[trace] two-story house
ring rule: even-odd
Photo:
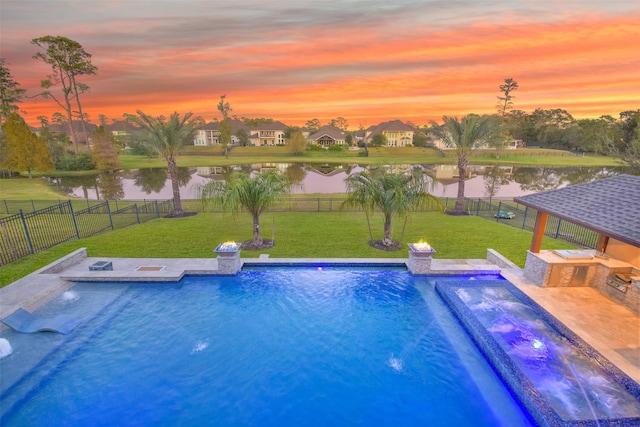
[[[255,128],[250,138],[253,145],[260,146],[266,146],[285,145],[285,137],[284,137],[287,126],[279,121],[274,121],[274,122],[262,124]]]
[[[392,147],[404,147],[412,144],[415,130],[412,126],[406,124],[399,120],[394,120],[392,121],[384,122],[369,128],[365,131],[365,135],[364,137],[369,144],[375,134],[380,134],[384,135],[387,141],[387,146]]]
[[[194,139],[194,146],[219,146],[220,142],[219,138],[220,134],[220,122],[217,121],[206,124],[197,129]],[[231,141],[231,145],[240,145],[240,139],[238,136],[238,132],[243,129],[247,136],[252,132],[242,121],[234,119],[228,119],[232,130]]]

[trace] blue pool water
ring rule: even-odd
[[[13,345],[14,353],[1,360],[2,426],[173,425],[345,426],[358,425],[394,426],[439,425],[510,426],[531,425],[530,419],[501,382],[434,291],[434,280],[398,270],[354,269],[273,268],[244,271],[233,277],[189,276],[177,284],[79,284],[37,312],[42,315],[62,312],[81,316],[85,322],[68,336],[50,333],[30,334],[2,333]]]

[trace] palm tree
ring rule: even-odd
[[[139,127],[139,131],[134,135],[134,139],[142,145],[148,147],[162,155],[166,161],[172,186],[174,211],[172,216],[178,217],[184,215],[179,190],[178,170],[176,160],[180,148],[184,145],[193,141],[196,129],[201,123],[196,120],[190,120],[192,113],[186,113],[182,119],[176,111],[167,120],[164,116],[152,117],[137,109],[137,115],[125,114],[127,121]]]
[[[347,190],[347,197],[342,206],[356,206],[363,209],[366,215],[371,239],[373,243],[369,218],[369,214],[379,210],[384,219],[384,236],[381,242],[383,246],[393,247],[399,244],[393,241],[393,218],[397,215],[404,216],[406,224],[408,214],[417,207],[433,204],[440,207],[440,201],[426,191],[427,182],[425,172],[415,169],[408,173],[403,172],[389,175],[380,169],[372,169],[350,175],[346,180]]]
[[[253,177],[240,173],[234,173],[225,181],[212,181],[199,188],[202,201],[206,204],[219,206],[226,212],[230,211],[234,215],[238,213],[242,207],[248,210],[252,216],[253,222],[253,235],[252,248],[262,247],[263,241],[260,231],[260,215],[268,208],[288,194],[292,184],[286,176],[277,174],[274,170]]]
[[[454,209],[450,214],[460,215],[465,214],[464,207],[464,198],[466,171],[473,150],[486,144],[491,145],[499,136],[498,131],[500,123],[500,118],[496,116],[481,116],[473,114],[464,117],[460,120],[456,117],[443,117],[444,122],[441,126],[432,121],[432,132],[442,139],[447,146],[456,150],[458,173],[458,189],[456,201]]]

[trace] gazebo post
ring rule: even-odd
[[[599,252],[604,253],[606,249],[608,243],[609,237],[605,235],[601,234],[600,234],[596,249]]]
[[[547,212],[538,211],[536,217],[533,233],[533,238],[531,244],[530,251],[533,253],[539,253],[541,248],[543,238],[548,216]]]

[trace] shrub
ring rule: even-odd
[[[89,154],[84,154],[76,155],[74,154],[69,154],[64,157],[56,162],[56,169],[68,171],[74,171],[91,170],[95,169],[95,165]]]
[[[339,151],[343,151],[343,149],[341,145],[331,145],[330,147],[329,145],[328,151],[339,152]]]

